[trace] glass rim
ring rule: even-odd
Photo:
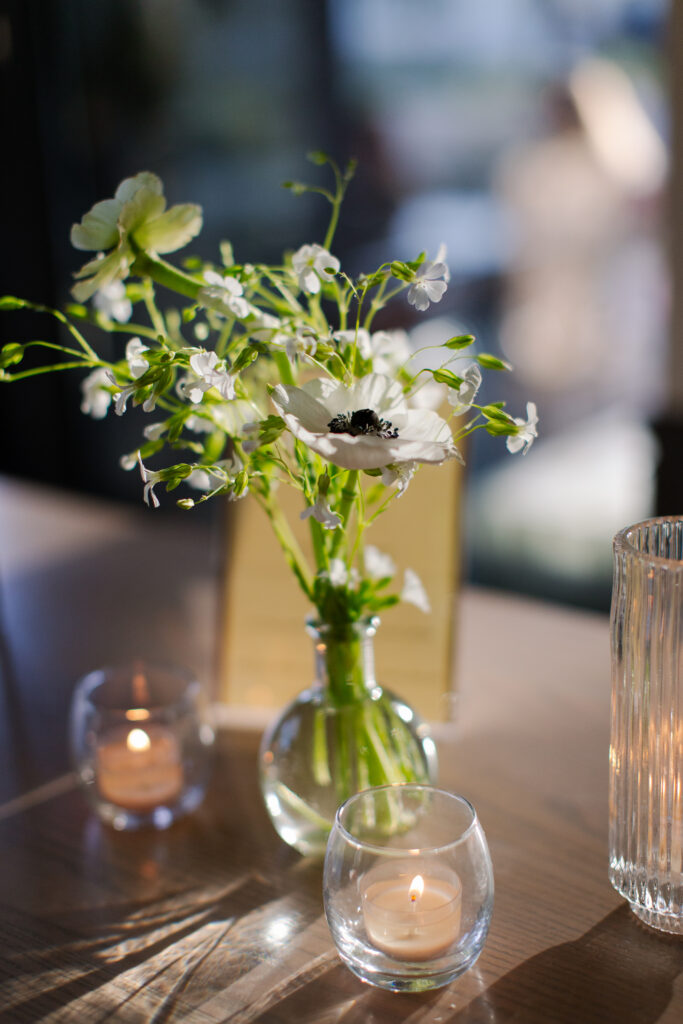
[[[127,706],[115,707],[103,707],[95,700],[93,695],[99,687],[107,684],[109,677],[119,677],[126,673],[132,674],[137,667],[170,676],[176,683],[182,684],[182,691],[173,698],[164,702],[146,702],[145,707],[153,713],[181,710],[192,703],[201,691],[201,684],[194,673],[182,666],[149,661],[130,661],[117,664],[113,663],[95,668],[78,679],[74,687],[72,700],[87,700],[95,709],[106,712],[109,718],[120,716],[125,719],[127,712],[133,709],[134,705],[130,702]]]
[[[613,541],[614,551],[626,553],[640,560],[674,570],[683,571],[683,559],[671,558],[638,549],[634,544],[632,538],[636,531],[662,525],[674,526],[680,524],[683,528],[683,515],[667,515],[658,517],[654,517],[635,523],[624,528],[615,534]]]
[[[378,853],[386,857],[404,858],[408,856],[435,855],[451,849],[464,842],[479,824],[478,814],[470,800],[463,796],[426,783],[395,783],[377,787],[371,787],[360,791],[347,798],[338,808],[335,815],[335,825],[343,834],[347,841],[357,848]],[[353,834],[342,822],[341,818],[344,811],[352,804],[369,794],[379,793],[395,790],[418,792],[425,791],[445,798],[467,809],[471,816],[471,820],[455,839],[437,846],[423,846],[412,848],[393,848],[378,843],[363,840]]]

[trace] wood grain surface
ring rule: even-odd
[[[477,808],[490,844],[496,881],[496,902],[489,940],[478,962],[465,976],[438,992],[400,996],[363,985],[339,962],[323,917],[320,863],[303,859],[279,841],[267,818],[256,783],[257,722],[230,722],[220,731],[209,794],[198,812],[164,832],[116,833],[92,817],[67,770],[57,733],[69,698],[62,682],[84,655],[102,656],[101,603],[80,601],[67,584],[96,573],[103,549],[119,553],[109,564],[115,593],[134,570],[130,563],[145,546],[150,582],[167,542],[147,540],[148,521],[70,499],[63,508],[69,520],[82,515],[84,544],[63,549],[59,573],[43,572],[52,555],[38,551],[29,571],[17,539],[10,573],[4,572],[5,637],[13,672],[3,680],[5,738],[12,736],[0,812],[0,1021],[17,1022],[269,1022],[273,1024],[378,1024],[384,1022],[483,1024],[679,1024],[683,1019],[683,943],[644,930],[608,884],[606,844],[609,663],[606,619],[487,592],[466,591],[459,607],[458,710],[456,722],[433,727],[440,753],[442,786],[469,796]],[[176,610],[184,608],[188,624],[204,621],[216,584],[210,556],[201,564],[202,540],[190,530],[175,574],[158,566],[164,589],[175,586],[174,615],[162,601],[163,622],[149,627],[190,662],[195,656],[209,666],[210,633],[192,633]],[[0,490],[0,525],[7,528],[9,504],[20,499],[40,527],[36,498],[57,539],[65,527],[43,493]],[[135,600],[113,607],[115,636],[135,628]],[[64,641],[47,620],[65,621],[77,603],[80,627]],[[50,698],[59,713],[50,728],[45,693],[50,672],[57,682]],[[142,600],[154,621],[153,582]],[[30,653],[20,636],[41,627]],[[98,521],[107,543],[92,540]],[[41,685],[25,673],[41,670]],[[10,768],[18,760],[38,767]],[[41,743],[52,749],[40,762]]]

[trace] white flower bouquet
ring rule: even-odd
[[[314,153],[310,158],[332,170],[333,187],[286,183],[296,194],[315,193],[330,203],[331,215],[323,244],[304,244],[276,265],[237,263],[230,243],[221,243],[219,264],[189,257],[178,267],[163,258],[188,244],[202,229],[202,210],[192,203],[166,207],[161,179],[147,171],[121,182],[113,198],[96,203],[71,230],[72,245],[95,254],[75,275],[74,302],[61,311],[9,296],[0,299],[0,309],[38,309],[57,318],[72,338],[69,345],[35,341],[6,344],[0,355],[0,379],[5,382],[71,368],[89,370],[82,383],[82,411],[102,419],[112,404],[116,415],[124,415],[130,403],[150,415],[137,449],[122,456],[123,468],[139,467],[146,504],[159,506],[158,489],[190,488],[176,503],[186,510],[219,495],[235,501],[249,492],[264,511],[298,583],[328,633],[328,681],[333,700],[343,705],[359,684],[348,657],[338,653],[353,627],[403,599],[428,610],[427,598],[414,571],[407,568],[402,588],[394,586],[395,566],[365,539],[366,530],[402,495],[420,466],[461,458],[458,443],[478,429],[506,437],[509,451],[527,450],[536,435],[536,410],[529,402],[525,419],[510,417],[502,402],[476,404],[483,370],[508,370],[502,359],[483,353],[468,359],[472,335],[445,338],[433,354],[433,367],[418,369],[404,332],[372,330],[377,312],[403,295],[418,311],[442,300],[450,276],[442,254],[429,262],[423,253],[411,262],[393,260],[353,279],[345,273],[331,251],[343,196],[354,172],[353,163],[341,170],[326,154]],[[309,525],[312,562],[301,549],[278,501],[278,486],[294,487],[301,497],[301,517]],[[110,362],[99,357],[92,328],[129,337],[120,359]],[[26,349],[40,345],[59,350],[59,361],[25,371],[20,366]],[[369,747],[381,746],[392,723],[369,721],[359,726]],[[394,774],[386,767],[359,776],[366,782],[399,781],[416,773]],[[425,399],[436,383],[450,410],[444,419]],[[359,781],[356,767],[348,763],[337,796]],[[171,456],[160,469],[149,464],[163,448]]]

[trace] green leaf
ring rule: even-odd
[[[487,369],[504,370],[508,371],[512,369],[511,365],[503,360],[493,355],[486,353],[481,353],[476,356],[477,363]]]
[[[16,343],[9,343],[4,346],[0,352],[0,368],[3,368],[20,363],[23,359],[24,349],[23,345]]]
[[[440,383],[446,384],[449,388],[459,389],[463,382],[463,378],[446,369],[434,369],[429,372],[431,372],[434,380]]]
[[[453,350],[457,350],[465,348],[471,345],[475,340],[475,336],[468,334],[456,336],[443,343],[445,347]]]
[[[30,303],[17,297],[7,295],[0,297],[0,310],[15,310],[30,307]]]

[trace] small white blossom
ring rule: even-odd
[[[442,261],[423,263],[416,273],[416,278],[410,286],[407,295],[408,302],[421,311],[427,310],[431,302],[435,303],[441,300],[447,288],[446,280],[449,273],[447,265]]]
[[[482,379],[482,374],[478,364],[473,363],[464,371],[462,384],[457,390],[449,389],[448,394],[448,401],[454,408],[454,415],[461,415],[469,410],[472,406],[481,385]]]
[[[146,504],[151,507],[158,508],[160,504],[153,490],[154,486],[162,480],[162,473],[148,470],[144,465],[139,450],[137,453],[137,460],[144,485],[143,497]]]
[[[114,403],[114,410],[117,416],[121,416],[125,413],[127,406],[127,402],[137,389],[138,385],[134,383],[130,385],[124,386],[118,384],[114,375],[111,371],[107,370],[106,375],[110,383],[120,392],[113,397]]]
[[[513,454],[523,449],[523,455],[529,449],[537,435],[537,428],[538,418],[536,405],[532,402],[528,402],[526,408],[527,416],[527,420],[516,418],[514,421],[516,425],[522,428],[518,434],[507,436],[506,445],[509,451]]]
[[[404,584],[400,596],[402,600],[415,606],[425,613],[429,613],[431,610],[429,599],[422,583],[417,574],[411,569],[406,569],[404,575]]]
[[[397,499],[403,496],[415,473],[417,465],[414,461],[381,468],[381,479],[383,484],[387,487],[397,484]]]
[[[160,439],[165,431],[167,426],[165,422],[159,422],[146,425],[143,429],[143,434],[146,439],[154,441]]]
[[[304,520],[310,517],[315,518],[325,529],[335,529],[343,524],[341,518],[338,514],[332,512],[328,504],[323,497],[319,497],[314,504],[310,505],[300,513],[300,519]]]
[[[119,280],[114,280],[101,286],[95,293],[93,297],[93,305],[101,314],[109,319],[122,323],[128,322],[132,315],[133,305],[126,295],[125,285]]]
[[[259,340],[268,341],[270,337],[264,333],[277,330],[281,325],[281,320],[271,314],[264,312],[252,305],[249,312],[250,322],[249,324],[250,328],[257,328],[256,332],[252,331],[253,336]],[[265,336],[261,336],[258,331],[263,331]]]
[[[333,334],[333,339],[343,345],[351,345],[356,344],[359,353],[362,359],[367,360],[372,357],[372,349],[370,335],[368,331],[362,327],[357,330],[344,330],[338,331]]]
[[[139,337],[134,337],[129,340],[126,346],[126,358],[131,376],[136,379],[142,376],[149,368],[149,363],[141,354],[148,351],[148,347],[144,345]]]
[[[295,335],[284,336],[284,342],[286,353],[290,362],[294,365],[295,357],[313,356],[317,347],[317,336],[309,327],[297,328]]]
[[[235,398],[234,379],[225,369],[224,363],[219,361],[215,351],[198,350],[189,359],[191,369],[195,375],[194,379],[187,377],[178,382],[178,389],[183,397],[187,398],[193,405],[200,403],[205,392],[216,386],[222,398],[229,400]]]
[[[294,271],[297,275],[300,289],[309,294],[317,294],[321,287],[321,281],[331,281],[340,267],[339,260],[318,244],[304,245],[292,256],[292,264]]]
[[[139,249],[162,254],[178,250],[199,233],[202,223],[202,209],[194,204],[180,204],[167,209],[161,179],[149,172],[141,172],[134,177],[126,179],[120,183],[113,198],[96,203],[71,230],[71,241],[76,249],[93,251],[98,254],[80,269],[75,276],[80,279],[71,291],[77,301],[84,302],[99,290],[115,281],[121,281],[127,276]]]
[[[226,478],[235,476],[243,469],[243,464],[240,458],[235,454],[230,458],[222,460],[210,467],[199,467],[194,469],[184,482],[195,489],[205,491],[226,484]]]
[[[374,579],[381,579],[392,576],[396,573],[396,568],[395,564],[390,556],[382,552],[376,547],[372,545],[367,545],[364,550],[364,564],[367,574]]]
[[[200,305],[224,316],[234,316],[240,319],[246,318],[250,313],[253,307],[243,297],[243,288],[233,275],[223,276],[214,271],[206,270],[203,275],[207,285],[201,288],[196,299]]]
[[[125,471],[129,471],[135,468],[138,462],[138,452],[137,450],[131,453],[120,456],[119,463],[120,467]]]
[[[196,433],[212,433],[215,429],[215,424],[209,419],[203,416],[195,415],[194,414],[187,417],[184,424],[186,428]]]
[[[344,586],[348,583],[355,584],[358,578],[358,574],[356,570],[352,568],[349,572],[343,559],[336,557],[332,557],[329,563],[329,569],[321,573],[322,576],[328,578],[331,584],[336,587]]]
[[[108,387],[111,382],[108,372],[105,368],[99,367],[91,372],[81,383],[82,398],[81,407],[82,412],[91,416],[95,419],[102,419],[106,416],[112,397]]]

